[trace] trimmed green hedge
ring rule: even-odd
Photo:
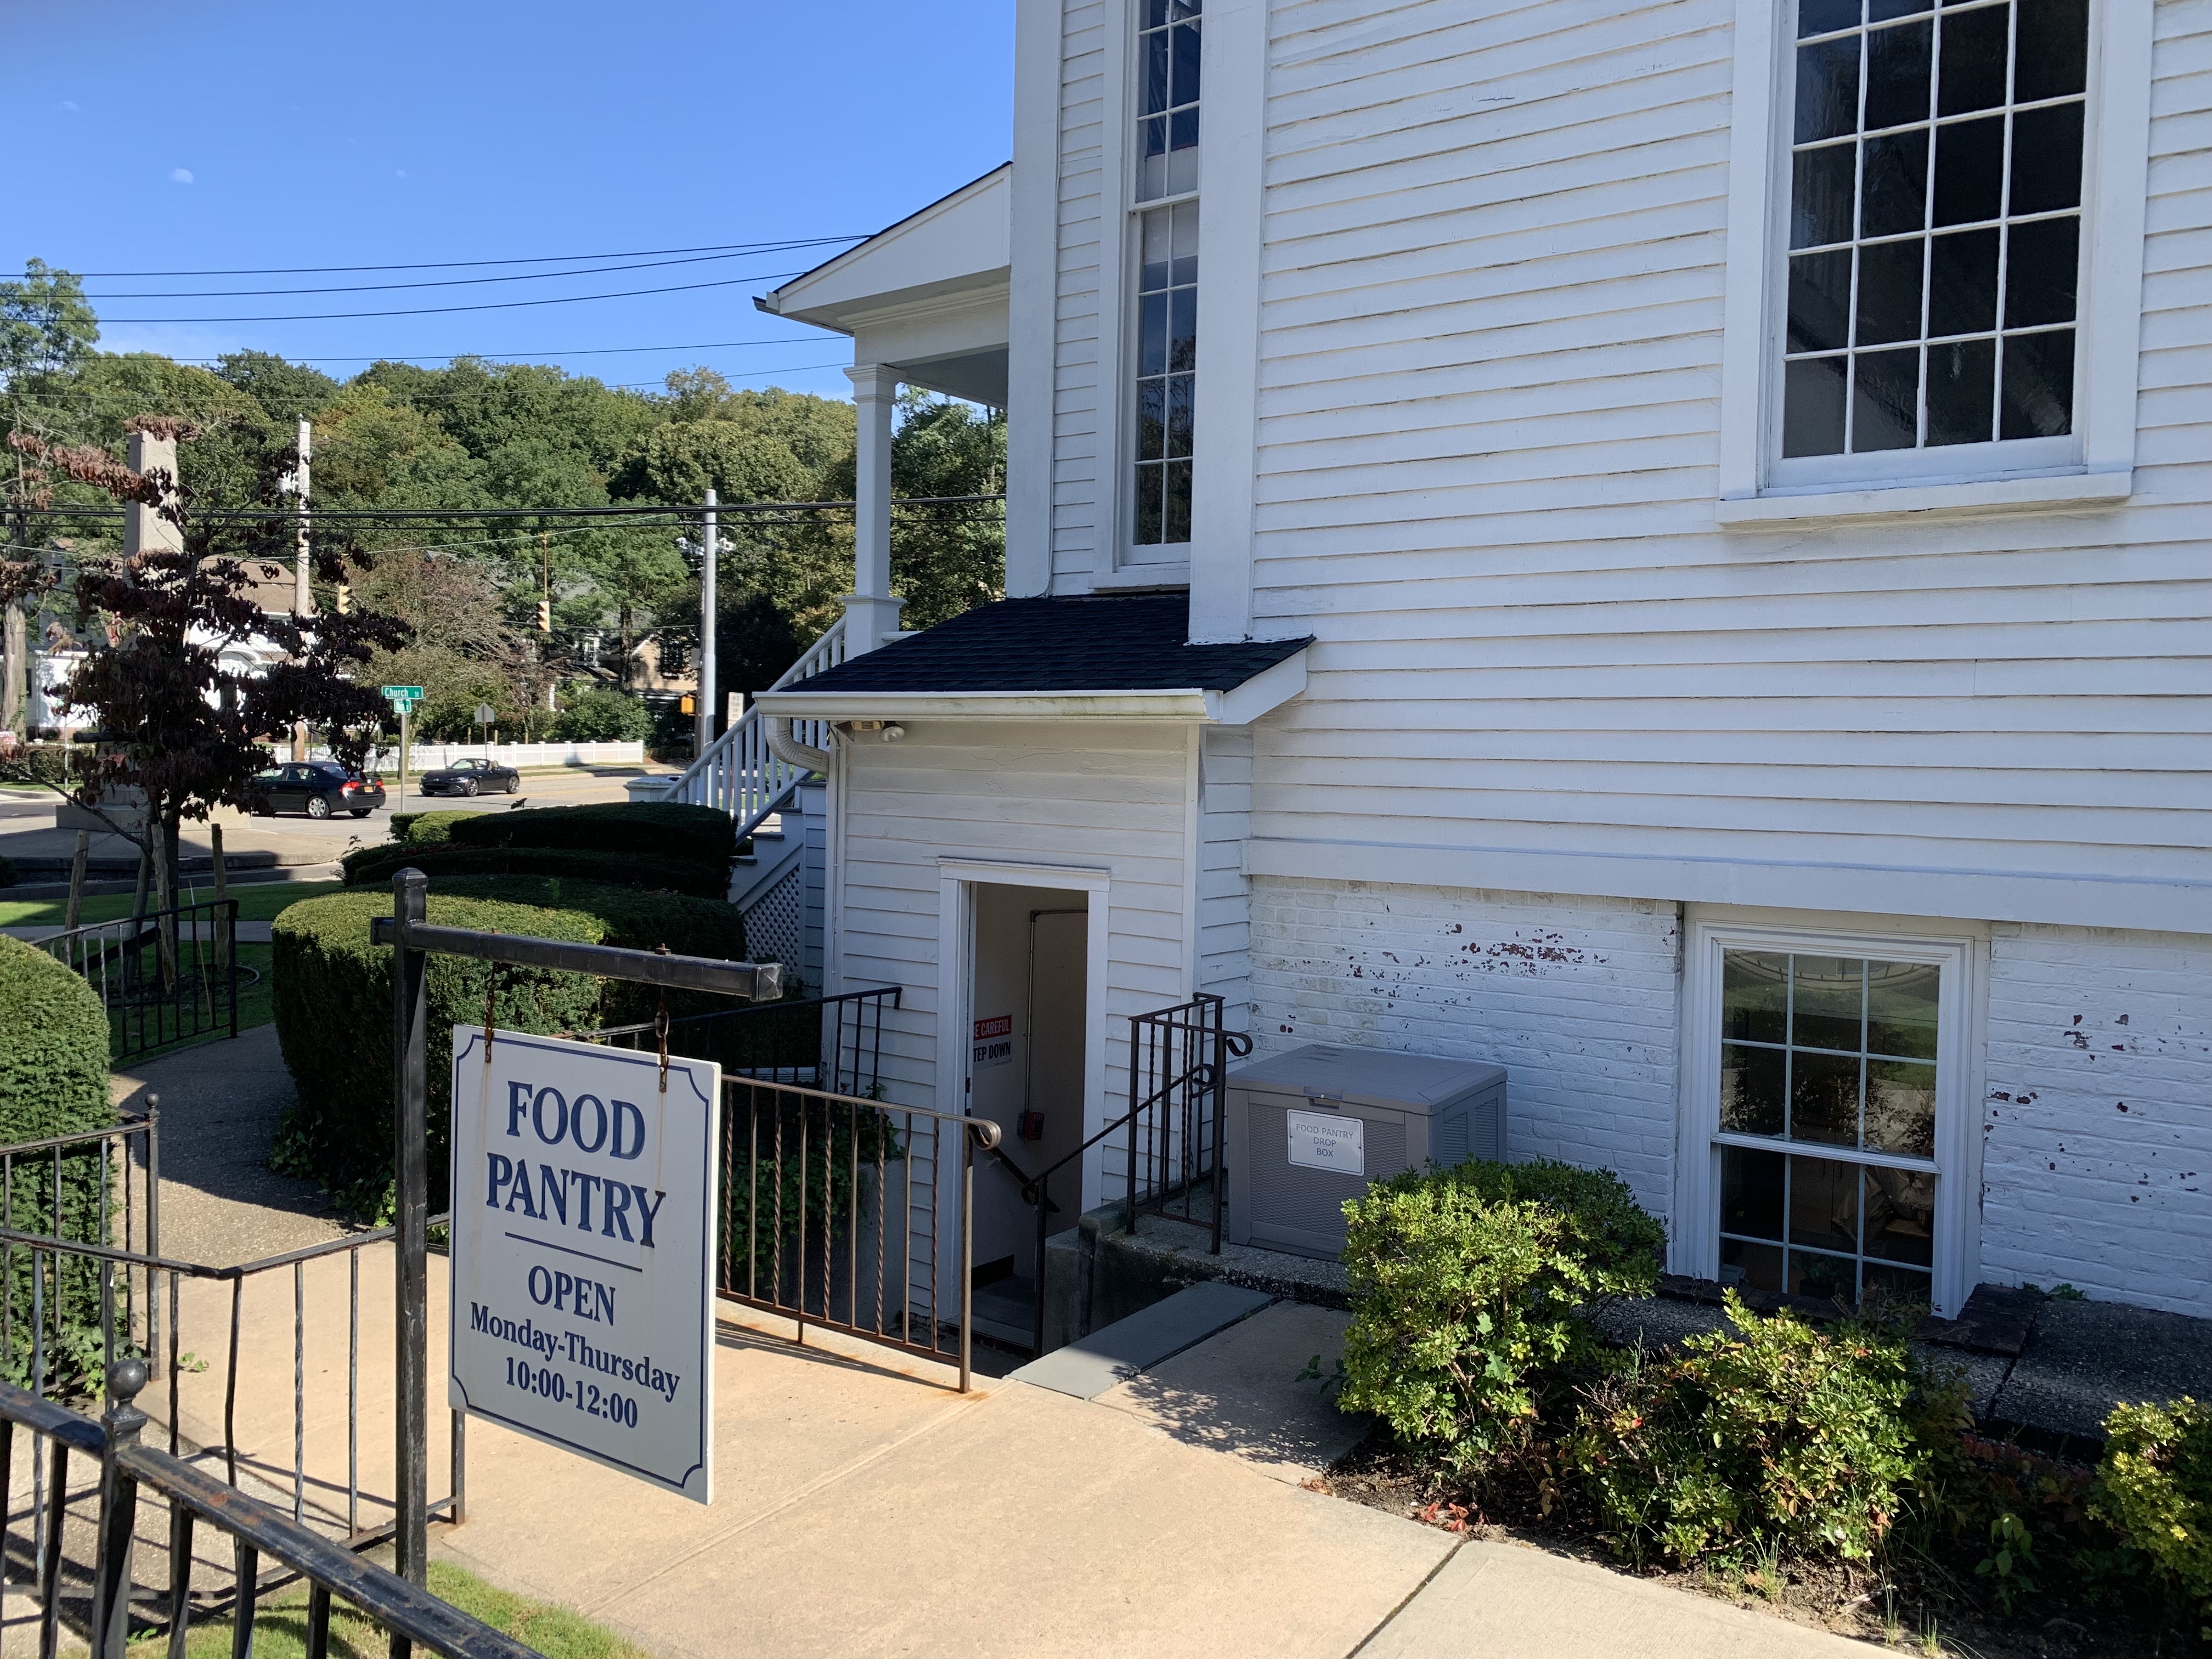
[[[13,1144],[107,1127],[116,1121],[109,1094],[110,1021],[99,997],[79,975],[29,944],[0,936],[0,1144]],[[105,1243],[111,1241],[100,1224],[100,1161],[96,1149],[64,1156],[60,1214],[54,1215],[51,1161],[42,1158],[19,1170],[11,1197],[14,1225],[25,1231],[58,1231],[64,1237]],[[47,1386],[74,1391],[98,1376],[101,1355],[97,1285],[88,1274],[64,1275],[58,1329],[50,1327],[46,1358]],[[30,1382],[30,1350],[20,1311],[12,1345],[0,1358],[0,1372],[21,1385]],[[30,1257],[15,1251],[12,1291],[18,1310],[30,1306]]]
[[[602,851],[520,847],[474,848],[448,842],[444,845],[382,844],[357,849],[340,860],[348,887],[386,887],[396,872],[412,866],[433,878],[497,876],[551,878],[670,891],[708,899],[723,899],[728,891],[727,860],[719,866],[692,860],[635,852],[616,854]]]
[[[461,811],[426,811],[389,815],[392,843],[418,846],[446,844],[450,839],[450,831],[453,822],[479,815]]]
[[[281,1047],[300,1095],[285,1122],[271,1164],[330,1187],[350,1207],[374,1211],[390,1179],[392,1124],[391,951],[370,945],[370,920],[392,914],[392,894],[371,890],[307,899],[283,911],[272,928],[275,1018]],[[544,938],[735,959],[743,957],[742,919],[722,902],[647,894],[594,882],[541,877],[434,877],[428,902],[429,920],[447,925]],[[543,1033],[587,1030],[649,1018],[658,999],[647,988],[501,964],[497,969],[493,1018],[503,1029]],[[490,963],[434,954],[428,969],[428,1085],[434,1205],[447,1184],[452,1027],[483,1024]],[[693,1012],[696,994],[670,994],[671,1014]]]
[[[687,804],[642,802],[595,804],[465,815],[451,827],[450,838],[456,845],[480,848],[527,848],[582,850],[628,855],[640,854],[696,861],[726,871],[735,850],[733,820],[726,811]]]

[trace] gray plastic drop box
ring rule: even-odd
[[[1504,1158],[1506,1135],[1506,1072],[1496,1064],[1316,1043],[1237,1068],[1228,1079],[1228,1227],[1230,1242],[1326,1259],[1340,1258],[1346,1236],[1341,1204],[1364,1194],[1370,1184],[1410,1169]]]

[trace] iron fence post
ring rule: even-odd
[[[427,878],[409,867],[395,873],[393,943],[396,1222],[395,1249],[397,1294],[395,1564],[398,1577],[419,1587],[427,1581],[427,1190],[426,1114],[427,957],[410,939],[411,927],[427,921]],[[391,1643],[392,1659],[410,1659],[411,1643],[395,1632]]]
[[[106,1432],[101,1463],[97,1546],[89,1645],[96,1659],[125,1659],[129,1630],[138,1480],[118,1460],[120,1452],[137,1444],[147,1417],[132,1403],[149,1379],[146,1365],[133,1357],[112,1364],[106,1374],[109,1401],[101,1421]]]

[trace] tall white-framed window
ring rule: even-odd
[[[1737,121],[1732,150],[1722,495],[1729,499],[2013,481],[2008,490],[1929,495],[1911,507],[2125,495],[2132,459],[2150,46],[2148,17],[2121,0],[1740,0]]]
[[[1137,0],[1131,225],[1134,272],[1130,385],[1127,561],[1133,565],[1187,559],[1191,529],[1196,384],[1200,128],[1202,62],[1202,0]]]
[[[1955,1315],[1971,1288],[1977,1257],[1972,1234],[1975,1106],[1971,1087],[1977,954],[1972,941],[1697,921],[1691,927],[1686,964],[1683,1143],[1674,1257],[1680,1270],[1730,1285],[1853,1302],[1875,1293]]]

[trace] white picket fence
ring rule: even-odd
[[[410,775],[450,765],[465,757],[488,757],[498,763],[518,768],[559,766],[642,765],[647,758],[642,740],[605,742],[551,742],[532,744],[410,744],[407,768]],[[372,757],[373,767],[386,769],[397,768],[397,750],[386,750]],[[327,757],[327,751],[319,747],[310,751],[314,757]]]

